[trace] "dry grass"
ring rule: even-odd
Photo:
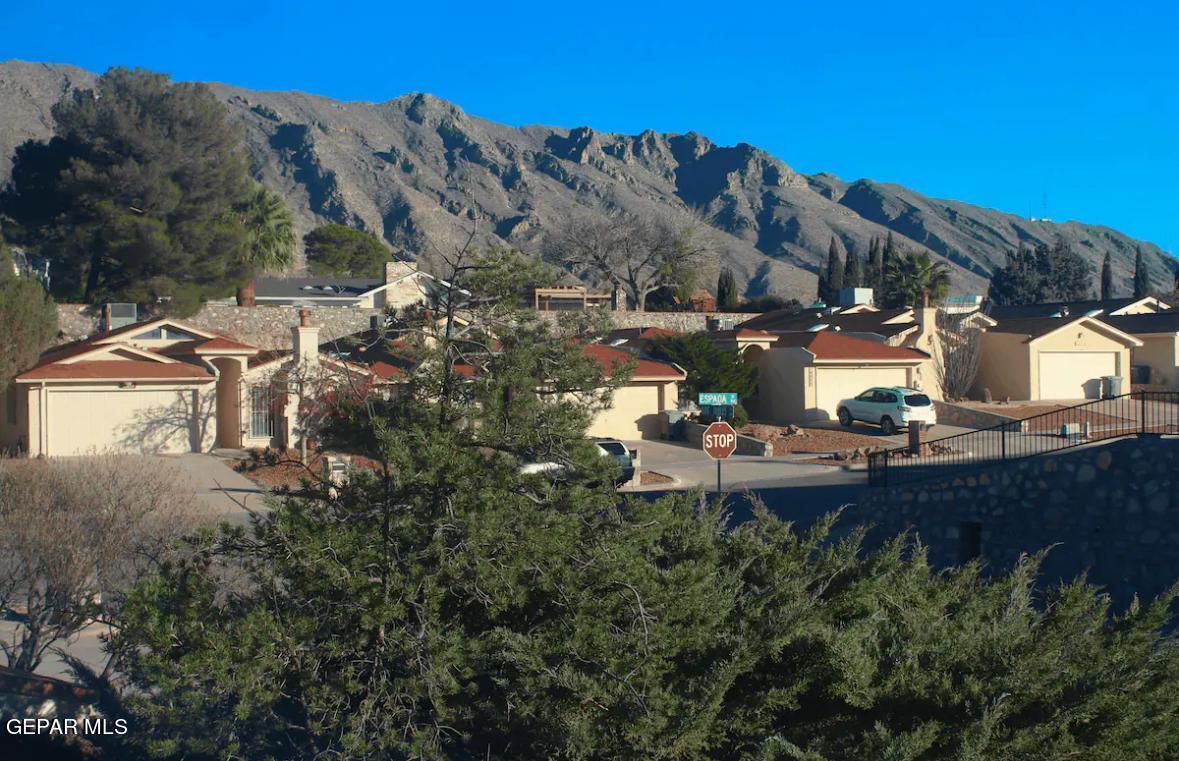
[[[123,592],[172,549],[177,538],[194,530],[208,515],[184,472],[156,458],[110,455],[44,460],[0,460],[0,610],[16,614],[23,624],[1,645],[11,666],[31,671],[51,648],[111,610]]]

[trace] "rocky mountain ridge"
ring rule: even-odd
[[[1012,247],[1064,238],[1098,269],[1106,250],[1112,252],[1116,287],[1129,289],[1135,245],[1142,245],[1156,287],[1170,291],[1172,260],[1157,247],[1103,226],[1033,220],[956,201],[929,198],[901,186],[864,180],[847,182],[828,174],[804,175],[752,145],[718,146],[698,133],[621,135],[580,127],[568,130],[535,125],[515,128],[467,115],[460,107],[426,94],[409,94],[383,103],[343,102],[297,92],[259,92],[213,82],[210,86],[242,126],[255,177],[286,198],[300,235],[327,220],[359,227],[424,260],[463,241],[473,228],[483,242],[537,250],[544,234],[573,212],[598,213],[609,207],[680,217],[695,215],[708,222],[719,255],[700,273],[702,285],[711,287],[721,263],[731,267],[749,294],[769,292],[806,299],[814,296],[816,269],[824,262],[831,235],[864,256],[870,238],[892,233],[898,244],[929,249],[952,264],[955,293],[978,293]],[[9,61],[0,65],[0,184],[8,179],[13,149],[26,139],[47,139],[54,129],[50,109],[65,92],[90,86],[96,75],[74,67]]]

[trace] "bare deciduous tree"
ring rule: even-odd
[[[601,215],[576,214],[546,238],[544,248],[545,259],[562,264],[579,276],[597,279],[625,289],[630,307],[644,310],[648,295],[660,288],[680,286],[700,264],[703,257],[714,248],[704,224],[692,218],[679,221],[665,216],[639,215],[618,208]]]
[[[182,472],[147,457],[101,455],[90,457],[46,461],[0,460],[0,616],[7,619],[0,645],[9,667],[33,672],[48,653],[55,651],[91,624],[108,622],[121,594],[165,553],[175,539],[196,527],[202,511]]]
[[[981,329],[970,324],[971,315],[955,314],[938,309],[936,320],[938,338],[933,355],[933,363],[936,377],[944,398],[949,400],[964,399],[972,387],[978,372],[981,349]]]

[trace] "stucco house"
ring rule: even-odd
[[[26,452],[30,455],[77,455],[97,451],[172,453],[208,450],[218,441],[218,417],[239,394],[238,375],[258,349],[171,319],[157,319],[120,328],[47,352],[35,366],[18,375],[3,395],[3,423],[0,427],[0,443],[5,449]]]
[[[1134,369],[1142,371],[1138,375],[1146,375],[1139,382],[1150,385],[1179,389],[1179,309],[1159,312],[1130,314],[1103,318],[1104,322],[1140,340],[1142,345],[1131,348],[1131,364]]]
[[[661,432],[660,412],[676,409],[679,403],[680,385],[687,378],[684,370],[675,364],[653,360],[616,348],[600,344],[587,344],[584,348],[585,354],[599,362],[606,374],[611,375],[629,362],[634,361],[634,367],[626,384],[614,391],[610,407],[597,413],[588,431],[589,436],[623,439],[658,439]]]
[[[583,346],[585,355],[597,361],[605,374],[612,375],[633,361],[634,366],[626,384],[614,391],[610,407],[596,413],[588,431],[589,436],[630,440],[659,438],[661,431],[660,412],[677,408],[682,382],[687,379],[684,370],[676,365],[648,358],[637,352],[602,343],[590,343]],[[374,329],[345,338],[332,346],[354,346],[346,355],[347,362],[366,368],[378,382],[395,385],[409,376],[416,366],[413,353],[394,340],[379,336]],[[472,365],[456,365],[456,370],[463,374],[475,374]]]
[[[1130,297],[1099,300],[1082,300],[1066,302],[1050,302],[1026,305],[1015,305],[1011,306],[993,305],[987,309],[987,314],[995,320],[1033,318],[1090,316],[1103,318],[1130,315],[1155,313],[1169,310],[1171,306],[1154,297]]]
[[[281,277],[260,277],[255,280],[254,300],[259,305],[326,306],[368,308],[399,307],[430,300],[446,288],[446,283],[419,269],[412,262],[392,261],[385,263],[383,276],[370,278],[348,278],[331,276]]]
[[[979,368],[972,395],[982,397],[988,390],[994,398],[1009,398],[1019,400],[1073,400],[1101,398],[1103,376],[1120,376],[1124,392],[1130,391],[1131,350],[1143,346],[1142,341],[1098,318],[1082,315],[1000,319],[983,333],[980,346]]]
[[[903,386],[926,389],[931,397],[940,398],[929,372],[930,354],[911,348],[894,346],[829,330],[794,332],[777,334],[768,346],[748,344],[755,352],[746,359],[756,363],[759,370],[757,391],[754,397],[744,402],[746,409],[757,419],[775,423],[808,422],[835,419],[839,401],[875,386]]]

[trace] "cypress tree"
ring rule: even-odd
[[[717,290],[717,309],[724,311],[734,311],[738,304],[738,292],[735,278],[731,270],[727,268],[723,268],[718,275]]]
[[[1134,298],[1142,298],[1148,295],[1150,285],[1149,278],[1142,252],[1140,247],[1136,245],[1136,252],[1133,285],[1133,294]]]
[[[883,253],[881,243],[878,238],[873,237],[870,244],[868,271],[866,277],[866,285],[875,291],[875,299],[879,300],[883,278]]]
[[[846,258],[843,279],[843,288],[860,288],[865,286],[864,277],[860,258],[854,250],[849,247]]]
[[[830,241],[825,273],[826,277],[826,292],[820,291],[820,299],[829,304],[833,303],[837,297],[839,291],[843,286],[843,270],[840,259],[838,243],[833,235]]]
[[[1101,300],[1108,300],[1113,298],[1112,292],[1113,288],[1112,277],[1112,272],[1111,253],[1107,250],[1104,257],[1101,273],[1100,290],[1100,296]]]

